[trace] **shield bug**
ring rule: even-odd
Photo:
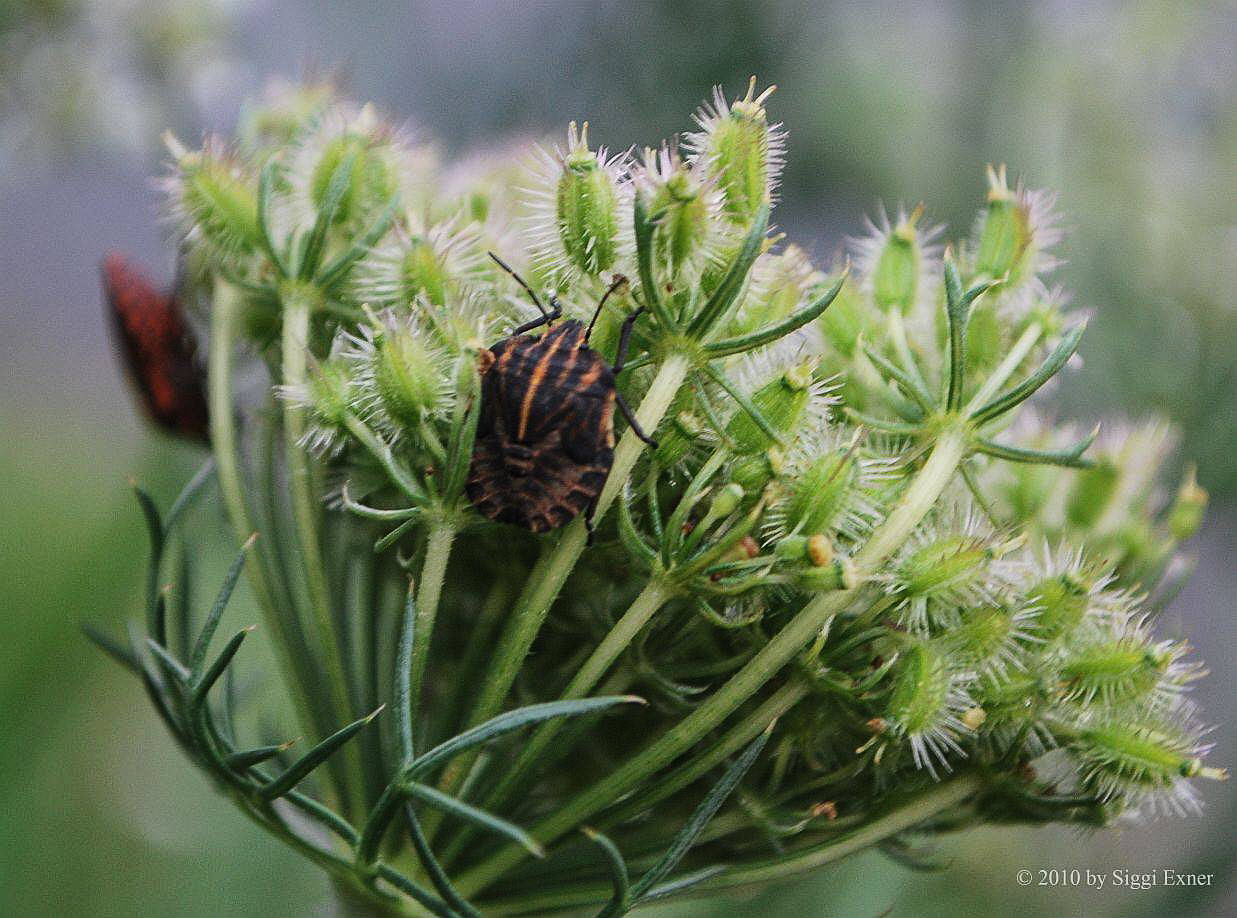
[[[589,325],[570,319],[554,327],[562,309],[553,295],[547,311],[531,287],[497,256],[490,256],[521,285],[541,314],[481,354],[480,416],[467,484],[468,500],[487,518],[541,532],[560,527],[591,508],[603,488],[613,460],[613,415],[616,405],[640,440],[657,445],[642,431],[616,387],[615,376],[622,370],[632,329],[641,309],[634,310],[623,322],[613,367],[588,345],[589,337],[606,301],[626,280],[618,276],[600,301]],[[539,337],[526,334],[543,325],[549,329]]]
[[[146,413],[157,425],[176,436],[204,443],[209,441],[208,411],[201,368],[196,361],[194,342],[180,301],[173,290],[165,293],[156,288],[145,274],[123,255],[111,254],[105,258],[102,268],[105,295],[122,358],[134,382]]]

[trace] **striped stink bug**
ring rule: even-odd
[[[613,415],[616,405],[638,437],[654,447],[656,443],[643,432],[616,387],[615,377],[622,370],[632,329],[641,309],[634,310],[623,322],[613,367],[587,344],[606,300],[627,281],[618,275],[600,301],[589,325],[573,319],[554,326],[562,311],[554,296],[547,311],[531,287],[497,256],[490,256],[522,286],[541,314],[481,354],[480,416],[467,484],[468,499],[486,518],[540,532],[561,527],[592,507],[604,485],[613,460]],[[526,333],[543,325],[549,329],[537,338]]]

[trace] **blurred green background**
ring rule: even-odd
[[[1163,632],[1190,635],[1213,670],[1197,694],[1216,730],[1216,763],[1237,765],[1231,714],[1237,658],[1235,543],[1237,293],[1237,9],[1230,3],[963,2],[833,5],[798,2],[437,2],[302,5],[278,0],[51,0],[0,0],[0,574],[0,915],[227,916],[331,914],[324,877],[232,812],[181,759],[133,682],[86,645],[78,629],[85,619],[115,628],[135,613],[144,553],[140,518],[127,486],[132,475],[166,501],[201,458],[150,433],[136,416],[112,360],[98,296],[97,261],[105,250],[122,249],[171,274],[171,253],[157,218],[158,133],[167,126],[188,138],[233,124],[239,101],[271,79],[339,65],[352,91],[438,138],[447,156],[516,135],[557,134],[569,119],[589,118],[595,137],[614,146],[645,145],[691,127],[688,115],[719,81],[734,95],[752,72],[781,86],[769,109],[790,128],[789,163],[777,222],[824,261],[878,204],[925,201],[931,217],[964,234],[981,199],[983,164],[1002,161],[1032,185],[1058,188],[1068,233],[1058,278],[1095,317],[1083,347],[1086,361],[1058,393],[1067,417],[1162,412],[1178,422],[1214,503],[1208,524],[1192,546],[1199,572],[1161,622]],[[758,895],[664,909],[664,915],[949,915],[1007,910],[1028,915],[1235,915],[1233,785],[1204,787],[1207,815],[1084,835],[1064,830],[985,830],[946,840],[949,868],[936,875],[913,874],[867,854],[794,886]],[[1164,868],[1214,873],[1209,889],[1133,891],[1019,888],[1018,868]],[[197,518],[217,549],[224,543],[216,510]]]

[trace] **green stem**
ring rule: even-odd
[[[579,699],[588,695],[620,655],[654,615],[674,593],[668,584],[658,577],[650,581],[625,613],[582,665],[558,699],[563,700]],[[538,762],[546,748],[567,722],[563,720],[546,721],[529,740],[515,762],[505,773],[486,799],[484,808],[498,812],[510,798],[529,770]]]
[[[417,596],[413,646],[410,667],[410,715],[415,728],[417,718],[422,715],[421,698],[435,619],[447,567],[453,543],[458,530],[453,520],[437,522],[430,530]]]
[[[963,410],[963,415],[969,415],[993,397],[1021,364],[1042,335],[1043,329],[1040,323],[1034,322],[1026,328],[1002,361],[975,394]]]
[[[655,787],[633,799],[603,821],[603,828],[627,819],[650,809],[700,778],[745,747],[774,721],[778,719],[808,694],[808,686],[802,681],[795,681],[782,686],[762,704],[728,732],[713,746],[699,756],[661,777]]]
[[[300,443],[306,429],[305,409],[290,401],[284,401],[284,445],[293,518],[301,555],[300,568],[306,583],[321,660],[327,679],[326,690],[331,697],[330,707],[340,724],[348,722],[348,691],[340,636],[334,626],[331,601],[319,532],[319,498],[309,457]],[[309,332],[312,301],[306,292],[293,289],[284,299],[282,337],[282,375],[285,386],[303,386],[307,378],[309,350]],[[360,801],[363,784],[359,748],[351,744],[344,751],[351,777],[349,790],[355,800]]]
[[[483,722],[498,712],[550,608],[587,543],[587,530],[583,519],[578,519],[566,527],[557,543],[547,545],[525,584],[508,625],[497,646],[496,655],[489,668],[487,681],[482,685],[468,721],[469,726]],[[663,363],[636,412],[636,417],[642,429],[652,432],[657,428],[686,377],[691,365],[686,355],[672,354]],[[610,472],[596,503],[593,520],[600,521],[623,487],[644,447],[643,443],[629,428],[616,447]],[[459,757],[446,768],[439,783],[439,790],[452,793],[468,773],[476,754],[472,752]],[[434,811],[424,820],[427,837],[432,837],[430,818],[439,811]]]
[[[857,588],[879,570],[881,564],[908,538],[945,489],[966,452],[966,431],[959,423],[944,428],[927,461],[905,491],[897,505],[854,558],[856,583],[851,589],[822,594],[811,601],[736,674],[690,714],[645,749],[616,768],[614,772],[570,800],[532,829],[532,835],[543,844],[549,844],[631,791],[652,774],[663,769],[707,735],[752,696],[828,626],[834,616],[843,611],[855,596]],[[464,896],[471,896],[491,884],[526,856],[520,846],[508,845],[463,875],[456,884]]]
[[[239,452],[236,435],[236,414],[232,399],[232,361],[237,332],[237,311],[241,304],[239,292],[230,284],[218,279],[215,283],[211,314],[210,349],[208,364],[208,391],[211,437],[219,484],[229,518],[238,539],[245,540],[254,532],[239,463]],[[250,552],[246,561],[246,572],[255,594],[282,669],[296,675],[305,689],[313,683],[287,636],[287,624],[283,621],[268,574],[269,549],[259,544],[256,551]],[[321,727],[308,704],[306,691],[293,691],[300,727],[312,735],[321,732]]]
[[[924,822],[963,803],[983,788],[982,778],[976,774],[963,774],[946,780],[923,791],[889,812],[841,836],[796,852],[792,855],[728,870],[692,888],[691,893],[705,893],[739,886],[761,884],[819,868],[861,851]]]

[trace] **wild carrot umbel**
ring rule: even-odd
[[[616,916],[652,898],[779,880],[870,846],[897,846],[902,833],[1009,820],[1105,825],[1124,813],[1195,808],[1194,779],[1215,777],[1187,691],[1203,671],[1182,642],[1157,639],[1153,620],[1176,575],[1176,549],[1196,531],[1207,497],[1190,474],[1169,501],[1155,489],[1170,433],[1154,423],[1116,435],[1074,432],[1026,405],[1070,365],[1083,329],[1046,280],[1058,234],[1047,194],[1015,187],[995,168],[973,236],[944,247],[921,207],[878,218],[853,246],[854,265],[818,265],[769,230],[786,137],[754,84],[732,104],[719,91],[684,142],[634,157],[591,149],[585,125],[534,157],[514,149],[471,174],[443,167],[407,134],[318,86],[250,106],[234,141],[213,139],[194,152],[173,139],[166,190],[186,262],[183,297],[209,330],[207,380],[212,458],[165,515],[139,491],[152,538],[146,624],[129,645],[95,638],[138,677],[177,742],[254,821],[326,869],[349,900],[391,914],[535,914],[591,906]],[[183,512],[212,478],[244,548],[205,615],[164,583],[169,545],[186,540]],[[246,574],[279,667],[259,688],[240,692],[245,634],[214,642],[230,594]],[[296,724],[278,721],[275,684],[292,699]]]

